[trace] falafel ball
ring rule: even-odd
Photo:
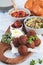
[[[18,50],[19,54],[24,56],[25,55],[28,53],[28,49],[27,46],[23,45],[20,45],[18,48]]]
[[[42,41],[38,38],[37,40],[34,40],[35,46],[39,46],[41,42]]]
[[[29,43],[28,43],[25,45],[29,48],[35,48],[35,45],[34,40],[31,44]]]
[[[25,44],[23,45],[27,44],[27,41],[28,39],[26,35],[23,35],[19,37],[19,42],[21,45]]]
[[[36,34],[37,33],[33,30],[29,30],[27,33],[27,37],[31,36],[35,36]]]
[[[13,43],[15,47],[19,47],[20,43],[19,45],[18,38],[14,38],[13,41]]]

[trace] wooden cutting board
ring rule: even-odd
[[[11,49],[11,46],[7,44],[2,44],[4,43],[0,42],[0,61],[1,61],[8,64],[16,64],[20,63],[24,61],[32,55],[34,53],[27,53],[27,55],[23,56],[20,55],[15,58],[8,58],[4,56],[4,52],[9,49]],[[9,32],[10,28],[8,28],[6,32]]]

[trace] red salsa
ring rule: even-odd
[[[11,26],[14,28],[18,28],[22,26],[22,22],[17,20],[17,21],[14,22]]]
[[[27,12],[21,11],[16,11],[10,14],[14,17],[25,17],[29,15],[30,14],[25,13]]]

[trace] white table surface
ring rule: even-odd
[[[0,13],[0,40],[3,33],[4,34],[6,30],[9,26],[9,25],[13,23],[11,18],[9,17],[8,13],[2,14],[4,13]],[[43,53],[34,53],[32,56],[22,63],[17,65],[29,65],[29,63],[32,59],[36,59],[39,58],[43,59]],[[0,65],[6,65],[8,64],[2,63],[0,60]],[[37,65],[39,65],[38,63]],[[42,63],[41,65],[43,65]]]

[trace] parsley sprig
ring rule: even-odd
[[[33,40],[37,40],[38,38],[38,36],[36,35],[34,36],[30,36],[28,39],[27,43],[32,44]]]
[[[37,63],[35,59],[34,61],[33,58],[30,62],[30,65],[34,65],[38,63],[41,64],[42,64],[43,60],[42,59],[38,59]]]

